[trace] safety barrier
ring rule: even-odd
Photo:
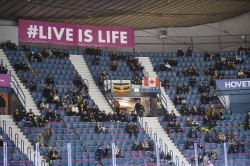
[[[181,166],[185,166],[185,163],[183,162],[182,161]]]
[[[169,153],[168,152],[168,145],[165,143],[164,142],[165,148],[165,154]],[[166,152],[166,150],[167,150],[167,151]]]
[[[3,133],[7,134],[6,133],[6,122],[7,121],[3,120]]]
[[[21,140],[21,153],[24,154],[24,142],[25,141]]]
[[[9,137],[11,141],[12,139],[12,127],[9,127]]]
[[[150,134],[148,132],[148,124],[149,123],[145,122],[145,130],[146,134]]]
[[[154,133],[154,142],[157,143],[157,133]]]
[[[41,166],[45,166],[45,161],[43,159],[41,162]]]
[[[159,142],[160,149],[162,152],[163,148],[162,139],[160,137]]]
[[[175,166],[179,166],[179,157],[177,155],[175,158],[176,161]]]
[[[15,143],[16,147],[18,147],[19,137],[19,136],[16,132],[15,135]]]
[[[31,148],[29,147],[27,147],[27,156],[29,159],[30,161],[31,159]]]

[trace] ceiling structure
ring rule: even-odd
[[[216,22],[237,16],[246,13],[250,11],[250,0],[2,0],[0,3],[0,19],[13,20],[23,19],[72,24],[103,26],[130,27],[136,30],[163,27],[185,27],[203,24]]]

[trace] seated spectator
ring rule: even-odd
[[[210,54],[211,53],[207,52],[204,57],[204,61],[209,61],[210,55]]]
[[[85,52],[87,55],[91,55],[91,50],[87,45],[85,51]]]
[[[113,52],[110,57],[110,61],[115,61],[116,59],[116,54],[117,53]]]
[[[223,135],[222,131],[220,131],[219,136],[219,143],[221,143],[225,142],[226,138],[224,134]]]
[[[186,105],[183,105],[181,109],[182,116],[183,115],[185,116],[188,115],[188,108],[187,110]]]
[[[231,154],[236,153],[238,153],[238,147],[237,143],[233,141],[230,145],[229,150],[230,155]]]
[[[26,119],[27,121],[31,121],[33,119],[34,115],[34,113],[33,113],[31,108],[30,107],[28,114],[27,112]]]
[[[189,86],[188,88],[187,83],[185,83],[183,87],[183,92],[184,94],[188,94],[189,92]]]
[[[179,67],[178,73],[177,71],[176,76],[180,76],[180,77],[184,76],[184,75]]]
[[[39,119],[38,124],[39,122],[39,127],[44,127],[46,122],[47,124],[49,121],[45,119],[44,115],[42,114]]]
[[[189,115],[194,115],[193,110],[189,107],[188,106],[187,113]]]
[[[19,112],[18,107],[16,107],[14,112],[13,116],[16,122],[18,122],[22,120]]]
[[[48,98],[51,92],[51,89],[50,91],[49,86],[47,86],[45,90],[44,88],[43,95],[44,97]]]
[[[236,65],[239,64],[243,64],[244,62],[245,61],[241,59],[239,55],[236,55],[238,56],[234,59],[236,59],[235,63]]]
[[[164,82],[164,88],[166,89],[170,89],[170,82],[168,78],[166,78]]]
[[[119,120],[119,116],[116,111],[115,113],[114,111],[113,118],[115,122],[118,122]]]
[[[95,65],[99,65],[99,59],[97,55],[96,55],[93,61],[94,66]]]
[[[186,126],[188,127],[192,127],[192,123],[188,117],[187,119]]]
[[[214,160],[218,160],[218,157],[216,152],[215,149],[212,149],[211,155],[211,159]]]
[[[198,69],[197,71],[196,66],[194,66],[193,71],[193,75],[198,76],[199,76]]]
[[[178,123],[176,122],[175,122],[172,128],[172,130],[173,130],[177,133],[178,132],[182,132],[182,131]]]
[[[182,57],[184,56],[184,54],[181,48],[179,48],[177,52],[177,56]]]
[[[1,64],[0,69],[0,74],[7,74],[8,70],[4,68],[6,67],[3,66],[3,64]]]
[[[114,60],[111,64],[111,68],[110,66],[111,71],[116,71],[117,69],[117,65],[116,65]]]
[[[118,148],[117,144],[115,147],[115,150],[116,158],[122,158],[120,151]]]
[[[32,92],[33,91],[37,91],[37,85],[33,79],[29,86],[30,91]]]
[[[238,78],[243,78],[244,76],[244,74],[241,69],[240,69],[238,73]]]
[[[52,111],[52,109],[49,109],[46,114],[46,120],[51,121],[49,122],[54,121],[55,121],[54,115]]]
[[[208,131],[205,137],[205,141],[208,143],[212,143],[212,137],[209,133]]]
[[[165,115],[164,116],[164,121],[168,122],[171,121],[171,116],[168,111],[167,111]]]
[[[175,98],[174,104],[175,102],[175,107],[178,107],[176,106],[181,104],[181,100],[179,96],[178,94]]]
[[[67,59],[69,59],[70,55],[69,54],[65,49],[64,52],[64,57]]]
[[[12,49],[12,44],[10,40],[6,43],[6,47],[10,50]]]
[[[211,121],[210,117],[207,116],[209,115],[205,115],[203,122],[205,126],[210,126],[211,125]]]
[[[196,83],[197,82],[195,77],[193,75],[191,79],[190,77],[189,85],[192,86],[193,89]]]
[[[180,84],[178,84],[177,89],[177,94],[182,94],[182,86],[181,88]]]
[[[211,104],[212,102],[212,98],[210,94],[209,93],[206,99],[207,99],[207,104]]]
[[[152,154],[151,152],[151,163],[156,163],[156,159],[155,150]]]
[[[36,115],[33,119],[32,117],[31,123],[32,121],[31,126],[28,127],[38,127],[38,121],[36,117]]]
[[[176,113],[175,115],[174,110],[172,110],[170,116],[171,114],[172,120],[172,121],[176,121]]]
[[[40,103],[39,104],[39,109],[43,109],[47,110],[49,107],[50,106],[46,103],[45,103],[43,98],[42,98]]]
[[[204,86],[205,92],[206,93],[210,93],[210,88],[207,84],[206,82]]]
[[[194,145],[193,141],[189,140],[191,139],[189,137],[185,143],[185,149],[187,150],[194,149]]]
[[[160,69],[160,71],[166,71],[166,69],[165,65],[161,62],[159,67]]]
[[[168,71],[172,71],[170,64],[167,62],[165,66],[165,70]]]
[[[186,68],[184,68],[183,73],[184,76],[188,76],[188,70],[187,72]]]
[[[104,132],[102,127],[100,125],[99,127],[99,122],[96,122],[95,131],[97,134],[103,134]]]
[[[105,158],[112,158],[112,151],[109,147],[109,145],[107,145],[105,150],[104,153]]]
[[[201,99],[200,99],[202,104],[207,104],[207,96],[206,98],[205,93],[203,93],[201,97]]]
[[[7,49],[6,44],[4,41],[1,45],[2,49],[5,50]]]
[[[131,139],[133,133],[134,133],[133,129],[133,125],[132,127],[129,121],[125,128],[125,130],[129,135]]]
[[[53,147],[49,154],[49,163],[52,164],[53,162],[53,160],[57,160],[60,159],[59,154],[56,150],[56,149],[57,148]]]
[[[54,86],[52,90],[51,91],[53,95],[58,94],[58,92],[55,86]]]
[[[198,126],[198,123],[195,118],[193,118],[192,125],[193,126],[195,127]]]
[[[43,63],[43,58],[41,53],[39,51],[37,54],[37,62],[39,63]]]
[[[137,139],[139,132],[139,128],[137,124],[138,123],[134,123],[133,130],[133,132],[136,138]]]
[[[80,117],[81,117],[81,121],[84,122],[89,122],[89,120],[90,122],[89,117],[86,111],[81,110]]]
[[[105,157],[104,155],[104,151],[102,149],[101,145],[99,145],[96,155],[97,157],[97,161],[101,161],[101,159]]]
[[[54,100],[54,95],[52,93],[51,91],[47,99],[47,103],[55,103]]]
[[[72,112],[77,116],[79,113],[79,107],[78,109],[77,104],[74,104],[73,108],[72,106]]]
[[[41,132],[39,132],[37,136],[35,138],[33,142],[34,146],[34,149],[36,149],[36,143],[39,143],[39,147],[43,147],[44,145],[44,139]]]
[[[204,115],[205,111],[201,104],[200,105],[198,109],[198,115]]]
[[[137,151],[141,150],[141,147],[138,140],[136,140],[133,146],[133,151]]]
[[[104,79],[108,79],[108,74],[107,76],[106,71],[103,71],[102,74],[101,74]]]
[[[121,61],[126,61],[126,57],[125,53],[123,53],[120,58]]]
[[[205,92],[205,88],[202,82],[199,87],[199,90],[200,94],[204,93]]]
[[[174,58],[176,57],[174,57],[171,64],[173,66],[178,66],[178,63],[176,59]]]
[[[120,61],[120,54],[118,52],[116,55],[116,61]]]
[[[21,66],[20,70],[23,70],[21,71],[26,72],[28,70],[29,71],[28,65],[27,67],[24,62],[24,60],[21,64]]]
[[[14,67],[17,73],[19,70],[21,70],[21,66],[19,65],[19,61],[17,61]]]
[[[197,138],[197,131],[193,128],[192,127],[189,131],[188,136],[190,138],[198,139]]]
[[[132,122],[137,122],[137,116],[133,110],[131,114],[132,118]]]
[[[165,158],[165,159],[169,164],[172,160],[172,156],[171,158],[170,152],[168,152]]]
[[[149,147],[148,142],[145,140],[144,140],[141,145],[143,151],[148,151]]]
[[[139,62],[138,61],[135,67],[137,72],[138,71],[143,71],[144,67],[139,64]]]
[[[54,81],[51,75],[49,74],[48,78],[46,78],[47,85],[48,87],[51,83],[54,88]]]

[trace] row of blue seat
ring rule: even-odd
[[[74,70],[74,65],[70,64],[58,64],[48,63],[50,64],[44,63],[32,63],[32,67],[34,68],[41,69],[39,68],[44,68],[46,69],[48,68],[53,69],[69,69]]]
[[[80,51],[76,50],[66,50],[66,54],[67,53],[75,55],[84,55],[84,51],[78,50]],[[30,52],[34,51],[32,52],[37,53],[38,52],[42,53],[44,53],[42,52],[46,49],[42,48],[36,48],[30,47]],[[59,49],[56,49],[57,52],[59,52]],[[63,52],[64,52],[63,48],[62,51]],[[51,49],[52,51],[54,50],[52,49]]]
[[[22,154],[18,155],[19,154],[12,154],[14,155],[10,154],[7,154],[7,160],[8,162],[15,161],[19,162],[20,161],[28,161],[27,155],[26,154]],[[3,154],[0,154],[0,161],[3,161]]]
[[[7,162],[7,166],[34,166],[33,162],[31,161],[18,161],[20,162],[16,161],[10,161],[12,162]],[[1,160],[0,162],[0,166],[3,166],[3,164]]]
[[[106,65],[100,66],[99,66],[94,65],[90,66],[91,71],[99,70],[104,71],[104,70],[108,71],[112,70],[110,69],[110,65]],[[122,66],[124,67],[120,66],[118,68],[117,66],[117,71],[130,71],[130,67],[126,66],[128,67]]]
[[[132,52],[120,52],[115,52],[115,54],[119,54],[120,56],[124,53],[125,53],[126,56],[128,56],[132,55]],[[114,53],[112,52],[101,52],[101,55],[105,54],[103,55],[105,56],[110,56]],[[137,56],[138,58],[139,54],[138,52],[134,52],[133,54],[136,58]],[[90,56],[90,55],[89,54],[89,56]]]
[[[127,77],[131,77],[136,76],[143,77],[143,72],[137,72],[135,73],[132,71],[127,72],[129,71],[120,71],[122,72],[114,71],[109,71],[105,73],[107,74],[107,75],[111,77],[113,76],[116,77],[120,76],[118,77],[124,77],[122,76]],[[95,76],[99,76],[101,75],[103,71],[92,71],[92,75]]]
[[[21,56],[21,55],[20,51],[15,51],[11,50],[13,51],[9,50],[5,50],[5,54],[9,56],[9,55],[14,56]]]

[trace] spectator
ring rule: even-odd
[[[116,59],[116,54],[117,53],[113,52],[110,57],[110,61],[115,61]]]
[[[44,139],[44,145],[48,147],[49,145],[50,147],[50,140],[52,136],[52,132],[49,126],[47,124],[44,129],[43,135]]]
[[[249,121],[247,121],[245,126],[246,130],[250,130],[250,119],[247,120]]]
[[[207,97],[205,93],[203,93],[201,97],[201,103],[203,104],[207,104]]]
[[[172,128],[176,133],[178,132],[182,132],[182,131],[178,123],[176,122],[174,122],[174,124]]]
[[[211,104],[212,102],[212,98],[210,94],[208,94],[207,99],[207,104]]]
[[[189,140],[191,139],[189,137],[185,143],[185,149],[187,150],[194,149],[194,145],[193,141]]]
[[[101,51],[99,47],[96,49],[96,54],[95,55],[101,56],[102,49]]]
[[[70,55],[69,54],[65,49],[64,52],[64,57],[67,59],[69,59]]]
[[[44,97],[48,98],[50,94],[51,90],[50,91],[49,86],[47,86],[45,90],[44,88],[43,95]]]
[[[78,109],[77,104],[74,104],[73,108],[72,106],[72,112],[76,115],[74,116],[78,116],[79,112],[79,107]]]
[[[216,152],[215,149],[212,149],[211,155],[211,159],[214,160],[218,160],[218,157]]]
[[[120,151],[118,148],[117,144],[115,147],[115,150],[116,158],[122,158]]]
[[[134,129],[133,131],[134,127],[130,125],[132,124],[129,122],[128,123],[125,128],[125,130],[129,135],[131,139],[133,132],[134,134]]]
[[[184,55],[184,54],[181,48],[179,48],[177,52],[177,56],[183,57]]]
[[[176,76],[180,76],[180,77],[184,76],[184,75],[179,67],[178,73],[177,71]]]
[[[165,66],[165,71],[173,71],[171,69],[171,65],[167,62]]]
[[[7,74],[8,70],[4,68],[6,67],[3,66],[3,64],[1,64],[0,69],[0,74]]]
[[[238,153],[238,147],[237,143],[233,141],[230,145],[229,150],[230,155],[231,154],[236,153]]]
[[[10,40],[6,43],[6,47],[10,50],[12,49],[12,44]]]
[[[54,81],[51,75],[49,74],[48,78],[46,78],[47,85],[48,87],[51,83],[54,88]]]
[[[120,58],[122,62],[123,61],[126,61],[126,57],[125,53],[123,53]]]
[[[143,151],[148,151],[149,150],[149,146],[147,141],[145,140],[144,140],[141,145]]]
[[[138,71],[143,71],[144,67],[139,64],[139,62],[138,61],[135,67],[137,72]]]
[[[39,123],[38,125],[38,121],[36,115],[33,119],[32,117],[31,123],[32,121],[32,127],[38,127]]]
[[[178,84],[177,89],[177,94],[182,94],[182,86],[181,88],[180,84]]]
[[[238,137],[235,131],[232,133],[231,140],[234,142],[238,142]]]
[[[54,121],[55,119],[53,114],[52,109],[49,109],[46,114],[46,120],[50,121]]]
[[[208,131],[205,137],[205,141],[208,143],[212,143],[212,137],[209,133]]]
[[[164,82],[164,88],[166,89],[170,89],[170,82],[168,78],[166,78]]]
[[[113,103],[116,109],[117,115],[120,115],[120,104],[118,100],[115,100],[114,103]]]
[[[175,98],[174,102],[175,106],[176,108],[178,104],[179,106],[181,104],[181,100],[179,95],[178,94]]]
[[[160,99],[158,99],[157,104],[158,117],[159,116],[161,116],[161,112],[162,104]]]
[[[132,118],[132,122],[137,122],[137,116],[134,112],[133,110],[131,114]]]
[[[193,89],[196,83],[197,82],[195,77],[193,75],[192,78],[191,77],[189,83],[192,87]]]
[[[172,156],[171,158],[170,152],[168,152],[165,158],[165,161],[166,159],[169,164],[172,160]]]
[[[187,110],[186,105],[183,105],[181,109],[181,111],[182,115],[186,115],[184,116],[188,115],[188,108]]]
[[[22,120],[19,112],[18,107],[16,107],[14,112],[13,116],[16,122],[18,122]]]
[[[189,92],[189,86],[188,88],[187,83],[184,83],[183,89],[183,93],[186,94],[190,93]]]
[[[164,116],[164,121],[169,122],[171,121],[171,116],[168,111],[167,111],[165,115]]]
[[[30,91],[32,92],[33,91],[37,91],[37,85],[33,79],[29,86]]]
[[[103,134],[104,133],[103,128],[99,126],[99,122],[96,122],[95,131],[97,134]]]
[[[196,127],[197,125],[198,127],[198,123],[195,118],[193,118],[192,125]]]
[[[85,52],[87,55],[91,55],[91,50],[87,45],[85,51]]]
[[[115,122],[119,121],[119,114],[118,116],[116,111],[115,113],[114,111],[113,118]]]
[[[4,98],[4,97],[3,93],[0,98],[0,104],[1,110],[0,111],[0,115],[5,115],[5,112],[6,102]]]
[[[207,84],[206,82],[204,86],[205,87],[205,91],[206,93],[210,93],[210,88]]]
[[[244,74],[241,69],[240,69],[238,73],[238,78],[243,78],[244,76]]]
[[[108,79],[108,74],[107,76],[106,71],[103,71],[101,75],[102,75],[103,79]]]
[[[209,106],[206,111],[206,115],[210,115],[214,106],[213,104]]]
[[[205,93],[205,88],[202,82],[199,87],[199,90],[200,94]]]
[[[34,116],[34,112],[33,114],[31,107],[29,110],[29,111],[26,116],[27,118],[26,119],[27,121],[31,121]]]
[[[244,62],[245,61],[241,59],[239,55],[236,55],[238,56],[234,59],[236,60],[235,62],[236,66],[238,64],[243,64]]]
[[[188,137],[191,138],[197,139],[197,132],[198,131],[194,130],[194,128],[192,128],[189,130]]]
[[[59,154],[56,150],[56,149],[57,148],[53,147],[49,154],[49,162],[52,166],[53,160],[57,160],[60,159]]]
[[[45,119],[44,115],[42,114],[40,118],[39,119],[39,125],[40,127],[44,127],[46,122],[47,124],[49,121]]]
[[[199,154],[198,160],[198,164],[202,165],[203,166],[203,157],[200,155]]]
[[[138,123],[134,123],[133,130],[133,131],[134,134],[137,140],[139,132],[139,128],[137,124]]]
[[[213,142],[215,143],[219,143],[220,142],[220,138],[218,132],[216,130],[213,136]]]
[[[187,119],[186,126],[188,127],[192,127],[192,123],[188,117]]]
[[[4,41],[1,45],[2,49],[5,50],[7,49],[6,44]]]
[[[211,124],[210,120],[211,120],[209,116],[207,115],[205,115],[203,122],[205,126],[210,126]]]
[[[33,142],[35,146],[34,145],[34,149],[36,149],[36,143],[39,143],[39,148],[44,146],[44,139],[41,132],[39,132],[37,136],[35,138]]]
[[[23,110],[20,112],[21,121],[22,119],[24,121],[26,118],[26,114],[27,116],[25,109],[21,109]]]
[[[200,105],[198,109],[198,113],[200,113],[197,115],[204,115],[205,111],[201,104]]]
[[[164,62],[161,62],[159,67],[160,69],[160,71],[166,71],[165,66],[163,63]]]
[[[57,52],[57,57],[55,58],[64,58],[64,54],[61,49],[60,49],[58,53]]]
[[[141,150],[141,147],[138,140],[136,140],[133,146],[133,151],[137,151]]]
[[[54,103],[54,96],[51,91],[49,95],[47,98],[47,103]]]
[[[24,60],[21,64],[21,68],[20,69],[24,72],[28,70],[29,72],[29,70],[28,66],[24,63]]]
[[[111,68],[110,66],[111,71],[116,71],[117,69],[117,65],[116,65],[114,60],[111,64]]]
[[[105,158],[112,158],[112,151],[109,147],[109,145],[107,145],[105,150],[104,153]]]
[[[21,70],[21,66],[19,65],[19,61],[17,61],[14,67],[17,73],[19,70]]]
[[[194,115],[193,110],[189,107],[188,106],[187,114],[190,115]]]
[[[139,112],[141,108],[141,104],[139,100],[137,100],[137,102],[135,106],[134,111],[136,111],[137,116],[139,116]]]
[[[96,154],[98,162],[99,161],[103,160],[101,159],[105,157],[104,155],[104,151],[102,149],[101,145],[99,145],[98,149]]]

